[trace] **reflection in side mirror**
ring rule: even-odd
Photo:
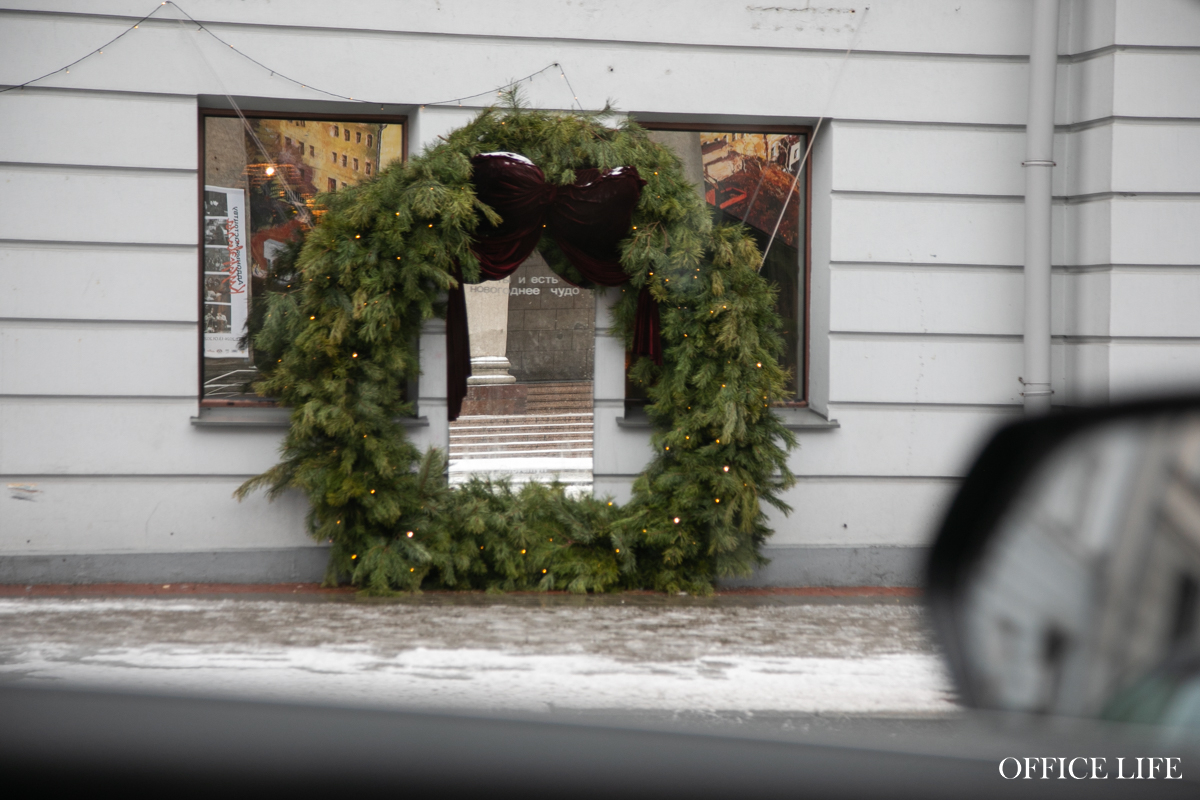
[[[1200,724],[1200,703],[1190,700],[1200,682],[1200,619],[1200,403],[1169,402],[1114,410],[1083,412],[1020,423],[997,434],[968,476],[935,544],[929,574],[929,599],[965,702],[978,707],[1014,711]]]

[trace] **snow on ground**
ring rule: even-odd
[[[918,607],[908,605],[782,605],[506,603],[407,603],[303,602],[272,600],[210,600],[190,599],[0,599],[0,680],[246,696],[393,707],[537,711],[555,709],[828,713],[879,715],[937,715],[958,710],[939,657],[929,643]]]

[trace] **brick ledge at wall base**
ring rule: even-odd
[[[498,591],[567,589],[576,592],[634,588],[708,593],[717,577],[746,575],[764,561],[759,549],[769,535],[763,503],[790,512],[780,494],[794,482],[786,457],[796,440],[769,409],[783,397],[787,374],[778,366],[780,320],[774,310],[774,288],[757,272],[762,258],[742,226],[714,226],[676,156],[631,121],[607,127],[610,114],[558,114],[520,108],[513,96],[406,163],[395,162],[372,181],[319,198],[318,223],[279,265],[292,289],[268,293],[252,333],[261,380],[253,388],[293,409],[280,463],[239,487],[238,498],[263,488],[271,498],[297,488],[310,500],[308,523],[312,536],[333,542],[326,583],[350,582],[375,595],[431,587]],[[518,153],[538,166],[550,185],[572,185],[578,170],[634,167],[646,182],[619,251],[627,281],[613,312],[613,333],[632,344],[639,296],[644,288],[659,306],[663,365],[640,357],[630,375],[647,386],[654,455],[623,507],[607,499],[567,498],[560,487],[528,484],[520,489],[481,481],[450,489],[441,451],[420,454],[394,420],[412,409],[400,399],[406,382],[419,371],[417,344],[423,322],[446,313],[445,296],[458,285],[456,267],[467,284],[481,280],[472,242],[500,218],[476,196],[470,159],[481,153]],[[537,247],[555,272],[579,286],[587,283],[548,236]]]

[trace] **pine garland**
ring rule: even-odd
[[[293,409],[280,464],[240,486],[237,497],[264,487],[272,498],[292,488],[310,498],[309,529],[316,539],[333,543],[327,583],[345,579],[376,594],[433,586],[498,590],[562,588],[577,592],[629,587],[707,593],[717,577],[743,575],[764,561],[758,549],[769,535],[762,503],[788,511],[779,494],[794,482],[785,459],[796,441],[769,409],[784,394],[786,375],[776,360],[782,348],[772,286],[758,274],[761,255],[744,227],[712,226],[706,206],[684,178],[678,158],[629,120],[610,128],[601,114],[555,114],[521,108],[513,97],[508,108],[484,110],[475,120],[408,162],[395,162],[371,181],[319,198],[319,221],[275,278],[253,336],[262,377],[253,388]],[[396,419],[413,411],[401,398],[402,386],[419,371],[417,343],[423,321],[445,314],[443,295],[453,285],[452,266],[461,263],[465,282],[479,282],[479,266],[468,245],[481,219],[498,220],[496,213],[476,199],[470,180],[472,155],[498,151],[518,152],[539,165],[549,183],[571,184],[576,168],[634,166],[647,181],[621,254],[628,281],[615,310],[613,332],[631,343],[637,293],[646,283],[661,307],[664,367],[640,358],[631,375],[648,386],[655,455],[624,507],[589,497],[571,499],[561,486],[529,484],[516,491],[503,482],[475,481],[454,490],[446,484],[444,455],[416,451]],[[586,286],[548,238],[538,247],[557,273]]]

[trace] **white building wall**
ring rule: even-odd
[[[919,552],[978,446],[995,426],[1020,413],[1023,159],[1030,4],[1016,0],[893,0],[762,7],[708,0],[582,2],[568,8],[555,0],[406,2],[181,0],[180,6],[221,38],[305,86],[259,68],[185,22],[171,5],[99,54],[25,89],[0,94],[0,473],[20,499],[0,498],[0,580],[89,578],[291,579],[319,572],[322,550],[304,534],[302,498],[231,500],[236,485],[275,462],[280,426],[197,426],[197,108],[231,95],[250,108],[408,113],[413,151],[453,129],[494,98],[487,89],[560,62],[570,82],[552,68],[523,84],[529,102],[545,107],[599,107],[607,98],[642,120],[811,124],[826,114],[813,159],[810,393],[813,409],[840,426],[804,428],[791,465],[801,480],[789,497],[794,514],[774,519],[776,564],[760,581],[858,583],[912,581]],[[1200,165],[1200,11],[1188,0],[1063,0],[1055,180],[1055,401],[1074,404],[1200,381],[1200,218]],[[0,9],[0,85],[20,84],[76,59],[113,38],[154,7],[138,0],[24,0]],[[622,496],[649,454],[646,431],[618,426],[621,354],[601,336],[597,344],[597,487]],[[445,443],[444,327],[431,322],[422,341],[419,444]],[[334,105],[306,83],[373,103]],[[476,92],[486,94],[444,107],[429,104]]]

